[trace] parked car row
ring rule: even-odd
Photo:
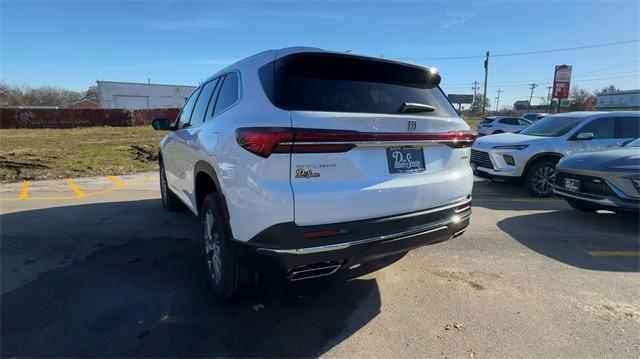
[[[572,207],[582,210],[596,210],[604,208],[619,210],[639,209],[640,203],[640,112],[573,112],[547,116],[517,133],[505,133],[479,138],[474,144],[471,151],[471,165],[475,174],[498,182],[521,182],[532,196],[547,197],[555,194],[567,200]]]

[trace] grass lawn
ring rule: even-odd
[[[103,175],[120,175],[157,169],[157,150],[159,141],[165,133],[161,131],[155,131],[149,126],[138,126],[134,127],[98,127],[63,129],[0,129],[0,182],[12,182],[28,179],[34,180]]]

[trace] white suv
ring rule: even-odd
[[[534,123],[517,134],[508,133],[479,138],[474,144],[471,154],[471,163],[475,173],[480,176],[490,178],[498,182],[515,181],[522,181],[531,195],[541,197],[553,196],[553,187],[555,166],[562,157],[574,153],[599,150],[609,147],[620,147],[624,142],[640,137],[640,112],[574,112],[547,116]]]
[[[468,227],[471,210],[472,171],[469,165],[470,147],[476,136],[458,115],[439,87],[440,77],[435,70],[405,63],[307,48],[289,48],[263,52],[230,65],[201,84],[191,95],[174,125],[166,119],[154,119],[153,127],[170,131],[160,142],[160,170],[162,202],[167,211],[184,205],[201,219],[205,253],[211,283],[217,295],[225,299],[250,290],[256,285],[257,274],[274,269],[292,281],[329,275],[372,259],[405,252],[417,247],[459,236]]]
[[[499,116],[484,117],[478,124],[477,129],[478,134],[482,136],[485,135],[505,133],[511,133],[518,132],[531,125],[531,122],[523,118]]]

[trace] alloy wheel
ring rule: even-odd
[[[204,228],[205,254],[209,273],[212,279],[216,284],[220,283],[221,277],[222,258],[221,253],[220,236],[215,227],[215,217],[212,210],[207,210],[204,216]]]
[[[554,168],[546,166],[537,169],[534,174],[532,180],[532,185],[535,191],[541,195],[547,195],[551,192],[555,177]]]

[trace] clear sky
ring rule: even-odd
[[[443,76],[442,88],[448,93],[472,93],[471,82],[483,82],[483,59],[437,59],[464,56],[481,56],[488,50],[495,54],[563,48],[640,39],[640,1],[468,1],[427,2],[423,1],[346,1],[174,2],[145,1],[23,2],[1,1],[1,80],[12,84],[29,86],[50,85],[83,91],[97,80],[146,82],[195,85],[219,69],[236,60],[267,49],[295,46],[311,46],[337,51],[351,50],[355,53],[399,59],[437,67]],[[640,43],[521,56],[491,58],[488,86],[490,99],[501,89],[501,105],[529,97],[527,83],[534,82],[541,84],[535,89],[534,100],[545,95],[556,64],[573,64],[573,84],[593,91],[611,83],[623,89],[640,88]]]

